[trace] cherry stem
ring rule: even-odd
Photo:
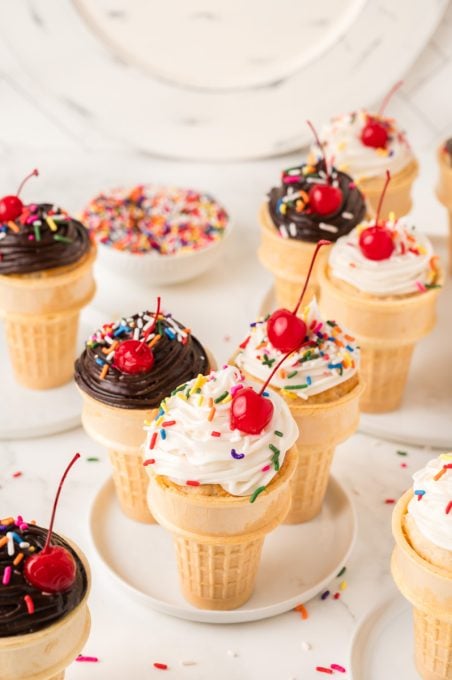
[[[390,100],[395,93],[403,84],[403,80],[400,80],[391,88],[384,98],[377,113],[377,117],[381,117]]]
[[[25,184],[31,177],[40,175],[38,169],[35,169],[25,177],[20,184],[16,194],[17,198],[19,196]]]
[[[314,137],[317,145],[318,146],[323,158],[328,183],[331,183],[331,179],[330,174],[328,167],[325,151],[323,145],[322,145],[317,132],[314,126],[308,119],[306,122],[308,126],[309,126]]]
[[[307,276],[301,293],[298,301],[292,313],[296,315],[298,311],[306,291],[313,268],[316,258],[321,247],[327,245],[331,245],[331,241],[327,240],[319,240],[316,245],[314,253],[312,257]]]
[[[381,193],[376,213],[375,220],[375,226],[379,226],[379,219],[382,206],[385,194],[388,186],[391,179],[391,175],[389,170],[386,170],[386,178],[384,186]]]
[[[156,326],[157,322],[160,312],[161,302],[161,298],[157,296],[157,308],[154,316],[154,320],[153,323],[146,332],[143,340],[143,344],[146,341],[149,336],[154,330]]]
[[[284,362],[293,352],[293,350],[283,356],[273,369],[267,378],[261,389],[258,396],[262,396],[263,392],[265,391],[276,372]]]
[[[80,453],[76,453],[71,461],[66,468],[62,476],[58,487],[53,506],[51,518],[46,541],[43,549],[42,554],[48,550],[52,534],[54,521],[57,507],[62,487],[67,476],[70,470],[75,463],[80,457]]]

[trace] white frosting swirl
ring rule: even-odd
[[[321,131],[320,137],[327,159],[334,157],[334,163],[337,168],[350,174],[358,183],[360,179],[383,177],[388,169],[393,175],[402,170],[415,158],[404,133],[397,128],[393,119],[384,117],[378,118],[388,126],[388,141],[385,149],[378,149],[364,145],[361,140],[361,133],[368,120],[369,113],[363,109],[333,118]],[[316,157],[320,157],[320,151],[317,146],[313,146],[311,151]]]
[[[417,232],[403,220],[388,220],[383,225],[391,232],[395,248],[390,257],[383,260],[372,260],[365,257],[359,246],[359,236],[366,227],[374,226],[374,222],[363,223],[341,238],[332,246],[329,256],[329,264],[333,276],[346,282],[363,292],[377,296],[402,295],[425,291],[425,287],[434,284],[438,276],[438,269],[431,242],[426,236]]]
[[[359,349],[354,338],[341,329],[335,322],[324,322],[318,309],[317,302],[314,300],[303,309],[302,317],[307,327],[308,345],[290,355],[271,380],[271,386],[283,389],[285,393],[305,400],[314,395],[321,393],[346,381],[355,374],[359,366]],[[243,343],[235,360],[236,364],[248,373],[263,382],[267,379],[274,365],[283,358],[283,353],[276,349],[270,342],[267,336],[267,324],[265,319],[261,319],[251,325],[249,339]]]
[[[227,366],[207,376],[200,376],[186,384],[183,388],[162,402],[162,412],[145,428],[148,434],[145,449],[145,459],[153,458],[152,470],[157,474],[165,476],[179,485],[186,485],[188,481],[203,484],[217,484],[230,494],[237,496],[249,496],[260,487],[268,485],[283,463],[286,453],[298,439],[298,428],[287,405],[280,396],[272,392],[267,394],[274,407],[272,419],[259,435],[250,435],[230,427],[231,396],[243,382],[243,377],[238,369],[232,366]],[[274,451],[280,451],[276,461]],[[170,421],[175,421],[173,425],[165,426]],[[219,403],[214,402],[224,396]]]
[[[408,506],[408,512],[414,520],[419,530],[425,538],[438,547],[452,551],[452,507],[448,507],[452,500],[452,467],[442,472],[445,465],[452,464],[452,454],[442,454],[439,458],[433,459],[427,465],[413,475],[413,489],[415,494]],[[422,494],[415,493],[425,491],[420,501],[417,497]],[[434,480],[437,475],[439,479]]]

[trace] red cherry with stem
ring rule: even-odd
[[[154,355],[151,348],[146,344],[146,340],[154,330],[160,313],[161,298],[157,297],[157,307],[152,325],[149,328],[143,335],[143,339],[140,341],[131,339],[123,341],[115,352],[114,359],[114,366],[123,373],[132,375],[136,374],[145,373],[151,370],[154,364]]]
[[[386,170],[386,180],[379,201],[376,213],[375,222],[373,226],[367,228],[361,232],[359,239],[359,246],[361,251],[366,258],[371,260],[378,261],[388,259],[392,254],[394,250],[394,243],[392,237],[391,232],[383,226],[379,224],[380,213],[386,191],[391,178],[390,172]]]
[[[12,221],[20,217],[23,209],[23,204],[19,197],[19,195],[25,183],[33,176],[38,176],[39,172],[35,168],[31,173],[24,178],[19,186],[16,195],[10,195],[3,197],[0,201],[0,221],[5,222]]]
[[[385,109],[389,101],[397,90],[401,87],[404,81],[398,81],[390,90],[384,98],[376,116],[369,116],[367,121],[361,132],[361,140],[364,146],[375,148],[386,148],[388,140],[388,133],[387,126],[379,120],[382,116]]]
[[[56,511],[62,487],[71,468],[80,457],[78,452],[66,468],[60,481],[54,502],[50,523],[44,548],[39,552],[27,558],[24,564],[24,576],[29,584],[45,593],[55,593],[67,591],[75,584],[77,568],[74,558],[65,547],[50,545]]]
[[[296,315],[304,297],[318,252],[322,246],[332,244],[327,240],[320,240],[317,244],[313,255],[304,285],[296,306],[293,311],[282,309],[276,310],[269,318],[267,322],[267,336],[271,344],[277,349],[282,352],[292,352],[298,350],[303,344],[307,331],[305,322]]]
[[[307,123],[311,130],[315,139],[317,145],[322,153],[327,179],[326,184],[317,183],[312,186],[309,191],[309,206],[313,212],[321,216],[331,215],[339,210],[342,204],[343,196],[341,189],[332,185],[331,174],[330,170],[328,166],[324,149],[321,143],[317,132],[312,123],[308,120]]]
[[[236,392],[231,402],[230,421],[230,425],[231,429],[237,429],[246,434],[259,434],[270,422],[273,416],[274,408],[272,401],[266,397],[262,396],[271,380],[276,372],[285,360],[290,356],[291,352],[289,352],[276,364],[258,394],[252,387],[245,387]]]

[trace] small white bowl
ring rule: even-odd
[[[220,238],[209,245],[198,250],[189,251],[168,255],[162,255],[154,251],[141,254],[137,254],[119,250],[98,242],[97,260],[99,265],[118,275],[143,285],[171,285],[192,279],[202,274],[217,263],[224,251],[225,242],[229,235],[233,224],[229,222]]]

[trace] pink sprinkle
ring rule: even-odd
[[[330,665],[331,669],[332,669],[342,673],[346,673],[346,669],[342,666],[338,664],[332,664]]]
[[[270,471],[271,465],[267,465],[263,467],[261,471],[264,472],[268,471],[269,469]]]
[[[407,464],[405,463],[401,463],[401,467],[403,468],[407,468]]]
[[[12,569],[11,566],[6,566],[4,570],[3,575],[2,584],[4,585],[8,585],[10,581]]]
[[[14,478],[17,478],[21,476],[22,476],[23,473],[20,471],[18,471],[12,474],[13,479]]]
[[[447,505],[445,510],[445,514],[449,514],[450,510],[451,512],[452,506],[452,501],[449,501],[448,505]]]
[[[230,393],[232,397],[236,394],[236,392],[240,390],[241,389],[243,389],[243,385],[239,384],[238,385],[234,385],[230,390]]]
[[[35,240],[35,236],[31,234],[28,235],[28,240],[33,241]]]
[[[425,286],[422,282],[418,281],[416,281],[416,286],[420,292],[425,292],[427,290]]]
[[[78,655],[76,659],[77,662],[86,662],[95,663],[99,662],[99,657],[89,656]]]

